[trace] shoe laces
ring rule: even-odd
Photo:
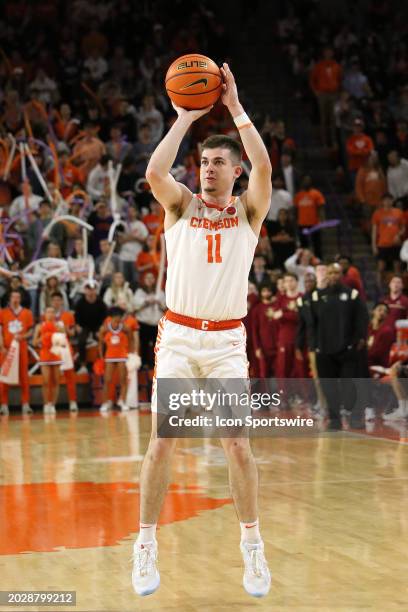
[[[265,569],[266,563],[262,549],[255,548],[250,551],[250,562],[251,570],[255,576],[259,578],[263,576]]]
[[[141,545],[138,550],[138,551],[133,554],[133,562],[136,563],[138,574],[143,577],[149,574],[151,570],[155,567],[157,556],[156,552],[152,546],[146,545]]]

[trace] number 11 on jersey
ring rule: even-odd
[[[208,255],[207,262],[210,263],[222,263],[222,259],[220,251],[221,249],[221,234],[217,234],[213,235],[209,233],[206,237],[208,249],[207,254]],[[215,243],[215,249],[214,248],[214,241]]]

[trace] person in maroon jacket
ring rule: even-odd
[[[297,303],[297,299],[302,295],[298,290],[298,280],[296,274],[286,273],[284,276],[284,284],[285,294],[277,298],[275,305],[274,319],[278,322],[276,367],[275,368],[276,377],[280,379],[298,377],[304,377],[303,363],[295,358],[295,344],[299,317]]]
[[[262,285],[260,289],[260,294],[261,302],[253,308],[252,319],[252,334],[255,353],[258,363],[258,373],[261,378],[271,377],[274,374],[277,345],[277,329],[278,325],[274,315],[274,304],[278,300],[273,294],[272,288],[268,285]]]
[[[403,294],[403,281],[401,276],[397,275],[393,275],[389,283],[389,295],[382,298],[381,302],[387,305],[389,309],[388,316],[385,322],[395,330],[395,322],[400,319],[408,319],[408,297]]]
[[[259,364],[255,354],[252,319],[255,306],[259,303],[259,298],[258,291],[254,283],[248,282],[247,307],[247,314],[242,321],[246,329],[247,335],[247,353],[249,364],[249,373],[251,377],[256,378],[259,376],[258,367]]]
[[[387,323],[389,313],[389,309],[387,305],[383,303],[379,303],[374,308],[368,330],[367,344],[368,354],[368,363],[369,367],[374,366],[381,366],[387,368],[389,365],[389,356],[391,347],[395,339],[395,329]]]

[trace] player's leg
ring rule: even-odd
[[[0,383],[0,403],[1,401],[0,410],[0,415],[7,415],[9,414],[8,401],[8,385],[4,383]]]
[[[50,366],[46,365],[41,365],[42,380],[42,384],[43,404],[44,402],[43,409],[44,413],[50,413],[51,411],[52,401],[50,397]]]
[[[231,491],[241,528],[241,542],[240,546],[245,566],[243,581],[244,587],[249,594],[258,597],[266,595],[270,590],[271,578],[268,566],[264,556],[264,547],[259,528],[258,513],[258,473],[257,468],[248,437],[222,438],[221,442],[228,462],[229,479]],[[200,370],[200,376],[213,379],[219,379],[223,381],[219,386],[225,387],[225,379],[239,379],[248,390],[248,365],[246,351],[245,335],[242,328],[221,332],[215,332],[218,336],[209,336],[208,341],[211,349],[208,355],[205,350],[201,349],[202,363]],[[237,384],[234,383],[234,392]]]

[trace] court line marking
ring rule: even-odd
[[[376,478],[359,479],[339,480],[323,480],[301,481],[284,481],[269,483],[261,484],[263,483],[258,484],[259,488],[268,487],[268,488],[276,486],[288,485],[319,484],[342,484],[368,482],[378,482],[397,481],[401,480],[403,481],[408,480],[408,476],[404,477]],[[208,485],[207,490],[228,488],[230,486],[227,484],[225,485],[213,485],[215,486]]]

